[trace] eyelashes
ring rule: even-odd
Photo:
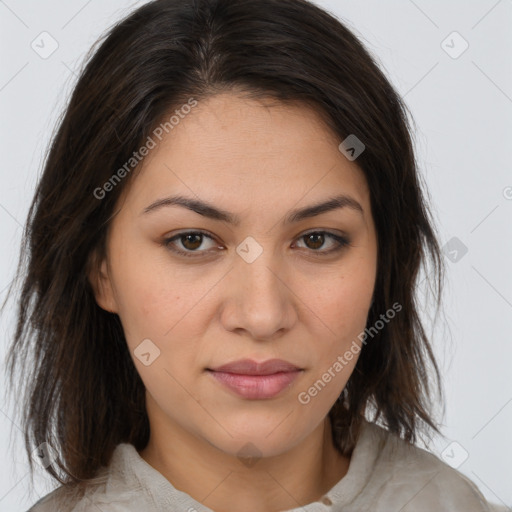
[[[204,254],[209,251],[188,250],[188,251],[181,250],[176,248],[175,242],[179,240],[182,244],[182,240],[188,237],[193,237],[201,239],[201,245],[203,238],[207,238],[214,241],[213,237],[202,231],[190,231],[186,232],[182,232],[178,234],[164,240],[164,245],[171,251],[180,255],[188,257],[197,257]]]
[[[186,257],[199,258],[207,254],[211,254],[212,250],[198,250],[203,244],[204,239],[208,239],[215,243],[211,245],[216,246],[214,237],[201,230],[195,230],[191,231],[185,231],[164,239],[162,243],[169,251],[180,256]],[[296,240],[309,242],[313,239],[314,248],[310,248],[306,246],[306,250],[315,256],[327,256],[339,252],[350,245],[350,240],[345,236],[339,235],[328,231],[318,230],[314,230],[301,235]],[[323,247],[330,238],[332,247],[327,250],[319,250],[319,247]],[[187,247],[184,243],[194,246],[193,248]],[[177,247],[177,243],[181,244],[181,249]],[[217,244],[220,251],[225,249],[219,248]]]

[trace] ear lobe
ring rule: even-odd
[[[100,263],[97,259],[94,255],[92,261],[88,274],[88,278],[94,293],[97,305],[106,311],[113,313],[117,313],[117,306],[114,295],[111,279],[109,274],[107,261],[104,257]]]

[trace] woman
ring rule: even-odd
[[[430,259],[439,301],[443,268],[438,242],[420,187],[405,106],[360,42],[335,18],[305,0],[157,0],[144,5],[112,29],[82,72],[53,141],[29,215],[24,248],[27,258],[9,369],[26,364],[35,377],[23,384],[28,398],[23,420],[28,455],[35,449],[44,468],[62,485],[29,510],[239,511],[318,510],[491,511],[475,484],[431,454],[413,445],[420,433],[440,432],[430,410],[433,383],[441,395],[438,368],[418,314],[415,293],[420,266]],[[436,378],[429,383],[429,364]]]

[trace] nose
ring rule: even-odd
[[[297,308],[299,301],[290,284],[290,270],[284,270],[278,259],[272,257],[271,251],[264,251],[253,261],[237,255],[234,261],[234,267],[228,275],[224,283],[224,300],[221,315],[222,324],[226,330],[239,333],[243,333],[255,340],[272,340],[282,335],[291,329],[298,319]]]

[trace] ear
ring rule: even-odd
[[[100,262],[95,252],[91,257],[89,264],[88,277],[90,283],[93,290],[96,301],[99,306],[106,311],[113,313],[117,313],[117,304],[113,290],[112,282],[106,257],[102,258]]]

